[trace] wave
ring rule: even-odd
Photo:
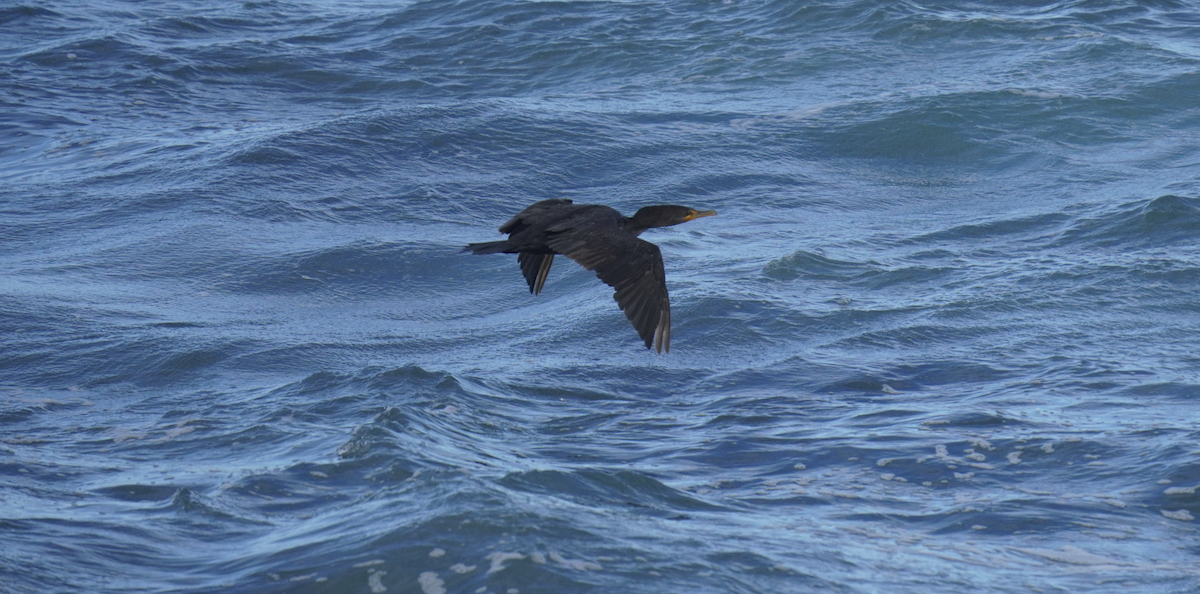
[[[530,471],[506,475],[497,483],[509,488],[574,500],[589,505],[596,505],[637,508],[641,512],[676,519],[685,519],[688,511],[721,511],[723,507],[702,501],[694,496],[671,488],[650,476],[640,472],[592,470],[586,469],[572,472],[552,470]]]
[[[1083,245],[1106,248],[1119,247],[1170,248],[1188,244],[1200,231],[1200,199],[1175,195],[1165,195],[1153,199],[1130,202],[1117,206],[1098,216],[1082,216],[1073,224],[1058,235],[1052,246],[1057,247],[1079,246]]]

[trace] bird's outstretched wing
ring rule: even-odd
[[[585,223],[579,226],[557,231],[551,227],[548,244],[553,250],[570,258],[585,268],[594,271],[601,280],[615,289],[614,298],[649,349],[653,345],[657,352],[670,351],[670,307],[662,256],[658,246],[638,238],[615,226]]]
[[[529,285],[531,293],[538,295],[542,289],[554,259],[554,254],[542,254],[530,252],[521,252],[518,256],[518,261],[523,274]]]
[[[542,246],[537,251],[526,251],[530,232],[534,235],[533,247],[537,248],[539,230],[550,224],[556,217],[555,212],[563,207],[573,204],[570,199],[549,199],[534,203],[513,217],[499,228],[500,232],[510,234],[509,242],[505,242],[506,248],[519,254],[518,261],[523,274],[529,285],[531,293],[535,295],[540,294],[554,259],[554,253]]]

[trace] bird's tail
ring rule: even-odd
[[[477,255],[499,253],[504,253],[509,244],[506,240],[478,243],[472,243],[465,247],[462,251],[466,252],[469,251]]]

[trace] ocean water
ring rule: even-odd
[[[1197,592],[1200,571],[1200,3],[1076,0],[1058,2],[693,0],[664,1],[166,2],[14,0],[0,9],[0,593],[662,593]],[[557,196],[631,212],[646,204],[677,203],[721,214],[642,236],[662,246],[674,311],[671,354],[648,352],[595,275],[561,258],[540,296],[530,296],[513,256],[467,256],[464,244],[499,239],[496,228],[530,202]]]

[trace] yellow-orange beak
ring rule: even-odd
[[[715,210],[698,211],[696,210],[689,210],[689,211],[684,220],[686,222],[697,218],[709,216],[714,216],[718,214]]]

